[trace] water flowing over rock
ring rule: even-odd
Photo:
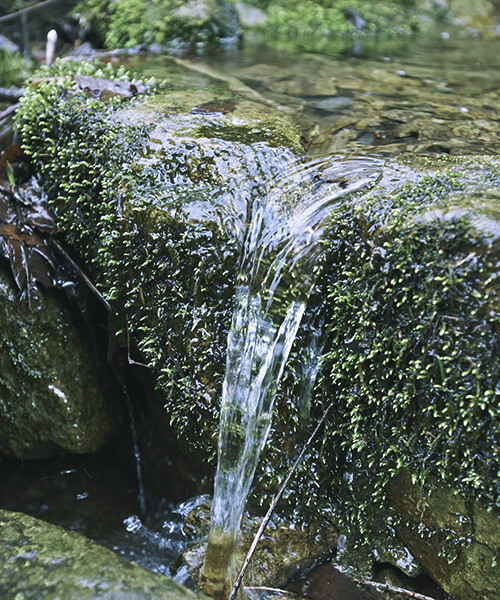
[[[495,503],[495,396],[498,385],[498,192],[500,165],[496,158],[404,155],[384,159],[381,179],[371,190],[343,198],[324,235],[321,270],[310,292],[302,323],[324,323],[325,337],[315,340],[322,355],[318,371],[310,409],[311,420],[318,419],[326,404],[335,399],[335,410],[329,414],[322,437],[309,450],[279,509],[298,520],[324,516],[342,520],[350,531],[376,529],[383,537],[395,534],[394,513],[387,496],[388,485],[405,467],[411,471],[411,480],[423,490],[439,488],[443,481],[479,506],[492,508]],[[25,138],[25,149],[37,166],[68,239],[116,310],[125,346],[127,334],[136,338],[143,359],[154,371],[176,432],[202,457],[213,461],[228,340],[242,254],[242,223],[252,222],[252,212],[245,212],[268,182],[294,168],[300,143],[297,131],[279,111],[251,95],[235,94],[236,81],[191,70],[187,75],[179,63],[173,66],[172,88],[163,96],[108,106],[82,94],[66,95],[58,81],[28,91],[19,116]],[[255,478],[248,506],[265,508],[297,454],[305,430],[300,408],[291,400],[299,394],[303,352],[312,331],[299,326],[275,405],[280,417],[272,426]],[[319,168],[306,185],[346,186],[353,161],[332,156],[333,173]],[[177,81],[203,82],[199,97],[174,87]],[[457,591],[452,592],[461,600],[482,598]],[[346,546],[362,544],[353,532]],[[337,177],[334,170],[344,164],[347,172]],[[63,135],[65,144],[51,144]],[[466,551],[467,539],[457,539]]]
[[[247,497],[260,456],[271,427],[275,396],[310,293],[319,270],[320,244],[330,213],[339,207],[341,199],[369,185],[374,185],[379,176],[382,160],[370,159],[334,162],[329,159],[312,161],[304,167],[288,169],[283,177],[271,182],[271,189],[267,191],[268,182],[264,182],[259,195],[245,211],[248,216],[242,240],[232,321],[228,338],[225,378],[223,384],[217,466],[212,507],[212,524],[203,576],[203,586],[213,594],[226,584],[225,580]],[[305,379],[302,385],[311,391],[315,379]],[[299,392],[299,399],[309,404],[309,398]],[[305,351],[315,351],[311,345]]]

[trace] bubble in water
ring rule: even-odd
[[[127,531],[134,533],[136,533],[141,529],[142,525],[142,523],[139,517],[135,515],[133,515],[123,520],[123,522],[125,526]]]

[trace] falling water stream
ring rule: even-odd
[[[241,243],[241,256],[235,294],[232,320],[227,345],[226,371],[222,394],[217,468],[212,506],[212,523],[202,580],[205,592],[222,597],[227,591],[227,572],[251,483],[272,422],[274,398],[316,277],[322,237],[329,217],[344,197],[375,183],[379,179],[382,161],[376,158],[362,158],[338,160],[328,156],[292,168],[281,178],[271,181],[260,196],[253,200],[247,211],[248,218]],[[321,348],[321,328],[319,324],[311,337],[299,401],[306,407],[318,365]]]

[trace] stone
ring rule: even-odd
[[[243,581],[245,586],[261,586],[280,587],[296,574],[331,556],[333,549],[337,547],[338,531],[334,524],[316,521],[306,526],[296,526],[279,519],[272,519],[261,537]],[[187,516],[184,530],[191,539],[196,540],[202,537],[206,540],[196,543],[183,552],[174,565],[175,570],[186,567],[192,579],[198,582],[205,555],[206,543],[210,525],[210,506],[206,503],[196,508]],[[236,554],[233,560],[235,574],[239,571],[262,520],[258,518],[246,515],[243,519]]]
[[[113,436],[120,421],[116,408],[107,396],[90,343],[82,331],[82,325],[74,315],[75,309],[66,305],[63,297],[53,290],[39,290],[40,304],[29,311],[22,310],[12,284],[12,278],[3,261],[0,265],[0,326],[2,333],[0,344],[0,451],[15,458],[43,458],[55,455],[62,450],[78,453],[97,451]]]
[[[80,535],[24,514],[0,510],[0,596],[7,599],[26,600],[56,600],[60,598],[67,600],[194,600],[200,597],[168,578],[122,559],[111,551]]]
[[[480,504],[459,496],[451,487],[443,486],[427,494],[412,482],[406,471],[391,482],[391,501],[401,519],[396,525],[399,536],[412,550],[417,560],[451,597],[457,600],[493,600],[497,597],[500,568],[497,561],[500,550],[500,523],[498,511],[488,510]]]

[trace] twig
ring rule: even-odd
[[[311,435],[304,445],[299,455],[290,470],[276,495],[275,496],[254,538],[241,569],[229,596],[228,600],[235,600],[237,593],[255,550],[258,543],[269,521],[276,506],[288,484],[293,474],[304,455],[306,450],[314,438],[320,427],[323,423],[330,409],[333,405],[333,400],[326,409]]]
[[[386,583],[381,583],[375,582],[368,580],[361,580],[353,578],[356,582],[366,585],[386,590],[403,594],[415,599],[420,600],[435,600],[435,599],[425,595],[398,587],[396,587]]]
[[[51,4],[59,0],[44,0],[38,3],[18,10],[14,12],[4,16],[0,17],[0,23],[2,23],[15,18],[21,15],[26,14],[34,10],[42,8]]]
[[[294,597],[292,598],[299,597],[295,593],[290,591],[277,588],[275,588],[264,586],[245,586],[244,589],[247,590],[266,591],[271,592],[275,592],[284,595]]]
[[[83,279],[85,283],[99,300],[103,304],[107,311],[111,311],[111,306],[109,303],[99,291],[90,279],[69,255],[61,246],[58,242],[51,238],[51,243],[62,255],[71,265],[75,270],[79,276]]]

